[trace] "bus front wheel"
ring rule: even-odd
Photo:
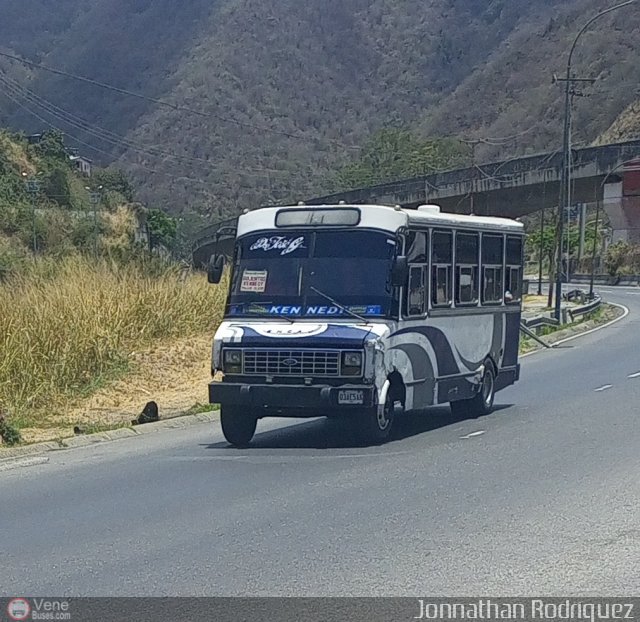
[[[487,361],[478,393],[473,398],[466,400],[461,400],[449,403],[452,412],[456,417],[465,416],[477,417],[487,415],[492,411],[495,395],[495,373],[491,363]]]
[[[225,406],[221,406],[220,415],[222,431],[225,438],[231,445],[238,447],[246,447],[254,436],[257,425],[257,418],[249,413],[243,412],[237,407]]]
[[[369,409],[361,416],[362,433],[366,441],[378,444],[386,442],[391,436],[394,420],[394,406],[390,396],[387,396],[383,409],[376,407]]]

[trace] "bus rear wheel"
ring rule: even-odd
[[[246,447],[250,442],[254,436],[257,425],[257,418],[250,413],[243,412],[240,408],[232,406],[221,406],[220,414],[222,431],[225,438],[230,444],[236,447]]]
[[[453,414],[457,417],[464,416],[477,417],[489,414],[492,410],[495,397],[495,372],[491,363],[487,361],[478,393],[473,398],[466,400],[461,400],[450,403],[450,407]]]

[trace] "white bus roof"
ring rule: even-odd
[[[280,230],[285,232],[287,227],[276,227],[276,215],[282,210],[314,210],[340,209],[351,210],[356,209],[360,211],[360,219],[356,227],[379,229],[395,232],[400,228],[409,226],[420,227],[437,226],[487,230],[517,233],[525,233],[523,224],[511,219],[495,217],[456,214],[440,212],[439,207],[432,205],[419,207],[415,209],[378,205],[341,205],[308,205],[268,207],[252,210],[239,217],[237,233],[238,237],[254,232]],[[317,228],[323,227],[318,223]]]
[[[482,216],[448,213],[436,211],[437,206],[422,206],[416,209],[403,209],[407,214],[409,218],[409,223],[415,225],[431,225],[460,226],[485,229],[491,229],[509,231],[513,232],[524,233],[524,225],[516,220],[499,217]]]

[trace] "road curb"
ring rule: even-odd
[[[603,324],[584,331],[579,331],[572,335],[567,336],[555,341],[548,338],[553,336],[553,334],[547,336],[547,341],[550,346],[549,350],[553,349],[557,346],[570,341],[593,333],[611,326],[627,317],[630,312],[629,308],[622,304],[610,302],[606,302],[605,304],[622,309],[623,313],[619,316]],[[519,355],[519,358],[523,358],[529,356],[542,352],[548,351],[548,349],[542,348],[538,348],[524,354]]]
[[[179,416],[137,426],[118,428],[113,430],[84,435],[80,435],[54,441],[36,443],[29,445],[0,449],[0,472],[22,466],[29,466],[33,463],[27,459],[49,452],[90,446],[113,441],[140,436],[169,429],[181,429],[199,424],[213,422],[219,418],[219,410],[191,415]]]
[[[183,429],[197,424],[213,422],[219,418],[219,410],[203,413],[173,417],[156,422],[85,435],[80,435],[55,441],[45,442],[10,448],[0,448],[0,472],[22,466],[28,466],[32,463],[20,465],[29,457],[36,456],[49,452],[89,446],[148,434],[168,429]],[[561,339],[551,343],[552,348],[563,343],[579,338],[611,326],[627,317],[630,311],[627,306],[617,303],[607,302],[606,304],[622,309],[622,315],[602,325]],[[518,356],[522,358],[546,351],[540,348]],[[13,467],[9,466],[13,462],[18,463]]]

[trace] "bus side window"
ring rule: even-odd
[[[482,299],[483,304],[499,304],[502,302],[504,293],[503,288],[503,235],[482,234],[482,282],[483,286]]]
[[[426,291],[425,266],[410,266],[409,281],[407,292],[407,316],[420,316],[424,314],[425,310]]]
[[[506,243],[506,272],[505,293],[509,291],[510,297],[507,303],[519,303],[522,297],[522,274],[523,252],[523,242],[522,237],[511,236],[507,236]]]
[[[406,313],[408,317],[422,316],[425,312],[427,295],[426,284],[427,242],[427,233],[423,231],[408,231],[405,243],[405,253],[407,257],[409,265],[409,279],[407,288]]]
[[[405,253],[409,264],[427,264],[427,237],[425,232],[417,231],[412,231],[407,234],[406,243],[406,249]]]
[[[479,256],[479,234],[456,233],[456,305],[477,305],[479,293],[478,280]]]
[[[432,305],[435,307],[451,306],[452,298],[452,277],[452,267],[453,235],[451,231],[447,231],[435,230],[432,234],[432,272],[431,276],[432,284]]]

